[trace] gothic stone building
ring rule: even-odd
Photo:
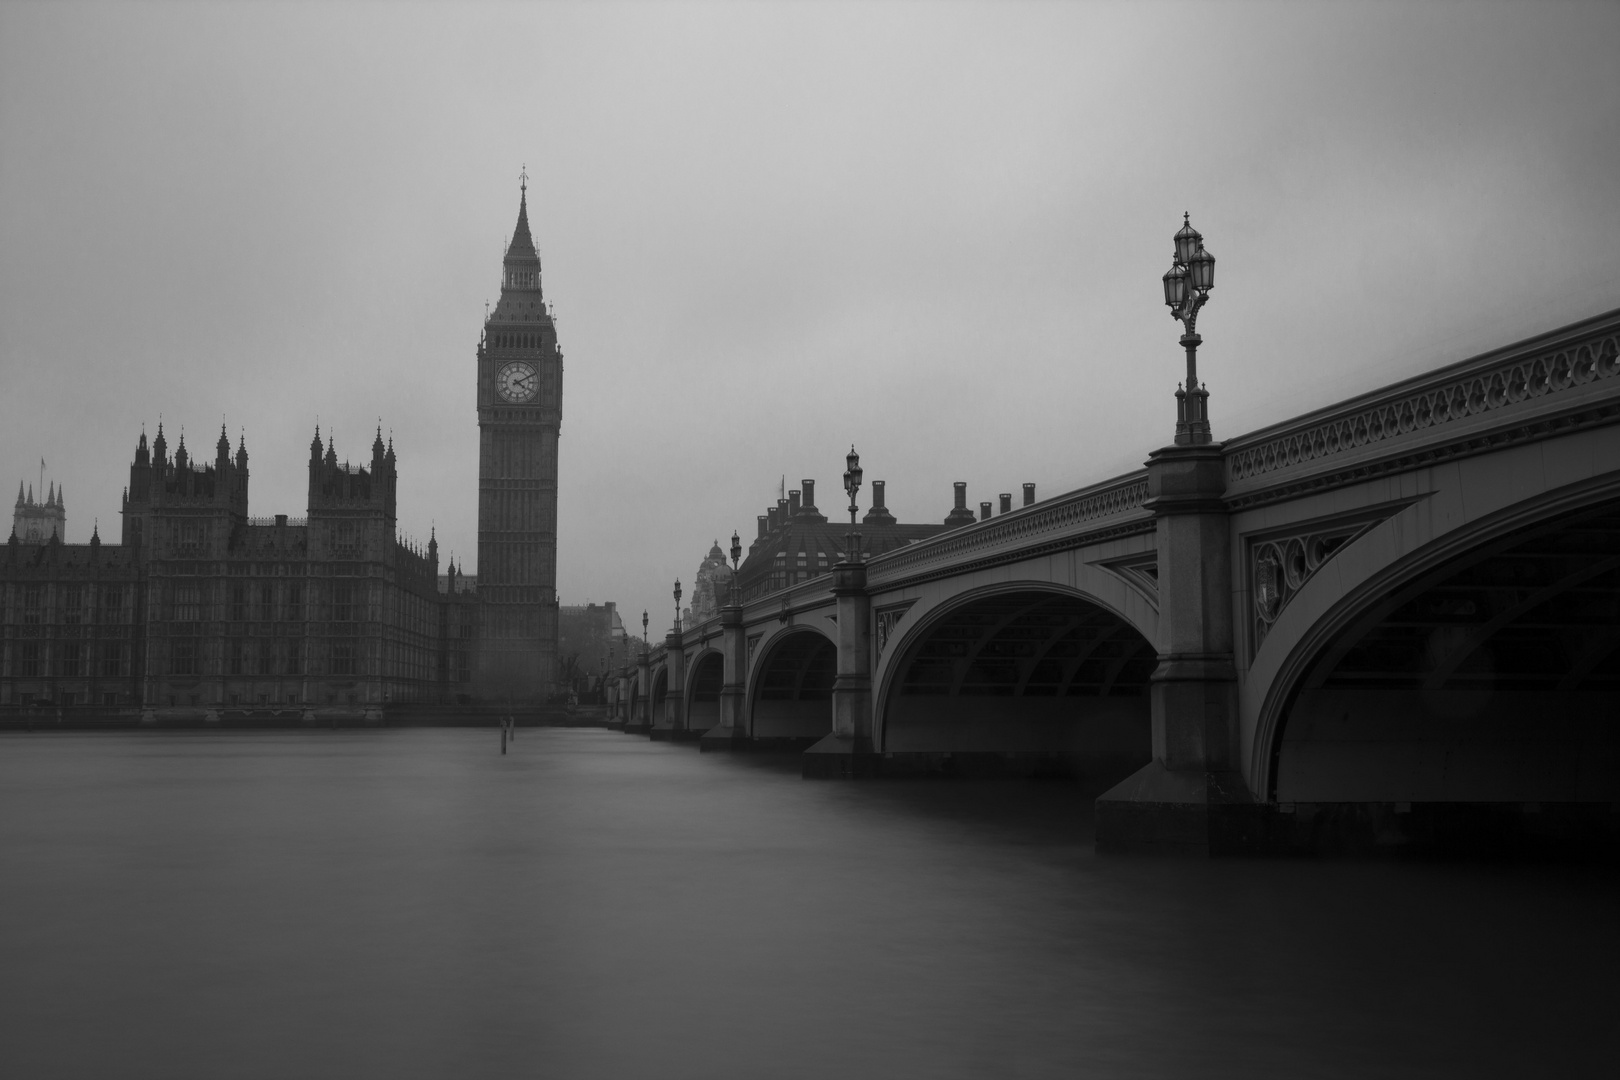
[[[339,464],[334,447],[317,433],[310,446],[307,518],[248,517],[248,454],[242,441],[233,456],[223,428],[211,464],[191,459],[182,440],[171,460],[161,426],[151,447],[140,436],[124,500],[122,545],[102,545],[98,530],[88,544],[23,543],[14,531],[0,558],[0,627],[5,632],[0,664],[0,708],[140,710],[148,717],[243,713],[348,714],[378,720],[391,703],[468,700],[478,621],[475,594],[456,590],[453,565],[446,591],[439,590],[437,541],[420,551],[396,537],[396,458],[379,431],[367,465]]]
[[[161,426],[150,449],[141,434],[125,495],[122,545],[65,544],[59,486],[38,506],[20,493],[13,534],[0,561],[0,710],[90,708],[217,715],[237,711],[354,714],[376,719],[391,705],[537,701],[555,689],[558,630],[556,583],[557,451],[560,430],[563,363],[552,316],[542,297],[540,261],[528,226],[525,182],[514,232],[504,259],[501,294],[477,345],[475,370],[480,437],[477,589],[470,588],[453,565],[441,576],[436,540],[421,551],[396,537],[396,456],[379,431],[368,464],[343,464],[317,431],[310,448],[307,518],[249,518],[246,445],[232,453],[223,428],[212,463],[191,459],[182,441],[170,459]]]
[[[562,410],[563,360],[552,315],[543,298],[540,263],[527,218],[525,180],[516,227],[504,258],[500,299],[487,319],[476,354],[478,416],[480,432],[478,538],[478,590],[483,616],[476,680],[480,694],[488,700],[532,700],[554,690],[557,676],[558,607],[556,567],[558,448]]]

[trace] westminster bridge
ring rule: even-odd
[[[1185,437],[1149,455],[1145,468],[978,522],[722,609],[715,618],[679,630],[617,674],[615,712],[627,729],[716,749],[802,745],[805,776],[858,776],[925,769],[1052,768],[1124,778],[1097,801],[1098,846],[1215,852],[1301,849],[1328,835],[1374,843],[1436,836],[1449,828],[1615,834],[1620,778],[1620,311],[1610,312],[1222,443]]]

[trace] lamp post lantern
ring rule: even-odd
[[[643,641],[644,653],[651,647],[648,638],[649,612],[644,608],[642,621],[643,625]]]
[[[859,457],[852,444],[850,453],[846,456],[846,470],[843,476],[845,489],[849,496],[850,529],[846,544],[847,556],[850,561],[857,561],[860,535],[856,529],[856,517],[858,509],[856,498],[862,482],[863,471],[859,463]]]
[[[674,586],[673,593],[675,604],[675,615],[674,630],[678,635],[681,631],[681,613],[680,603],[682,592],[680,580],[676,579]]]
[[[1186,386],[1177,390],[1177,422],[1175,440],[1176,445],[1197,445],[1211,443],[1212,437],[1207,411],[1208,391],[1198,382],[1196,368],[1196,350],[1202,339],[1195,329],[1198,312],[1207,301],[1212,288],[1215,257],[1204,249],[1202,235],[1190,225],[1190,215],[1184,212],[1184,226],[1175,234],[1172,268],[1163,275],[1164,300],[1173,318],[1184,323],[1184,332],[1180,340],[1185,349],[1187,364]]]
[[[740,595],[738,580],[738,568],[742,551],[738,532],[734,530],[729,553],[733,567],[733,575],[731,581],[731,601],[734,605],[738,602]]]

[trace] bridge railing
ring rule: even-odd
[[[1345,469],[1364,476],[1374,461],[1399,469],[1413,453],[1432,459],[1436,444],[1450,445],[1452,453],[1467,453],[1546,433],[1545,424],[1563,428],[1587,423],[1615,421],[1620,389],[1620,309],[1586,321],[1430,372],[1227,442],[1224,446],[1229,499],[1276,487],[1293,488],[1301,478],[1317,477],[1324,486]]]
[[[1116,523],[1134,519],[1151,520],[1151,514],[1142,507],[1148,497],[1147,470],[1138,470],[995,517],[872,558],[867,576],[871,584],[889,584],[927,571],[942,564],[953,565],[1006,552],[1017,552],[1022,556],[1033,553],[1047,542],[1058,544]]]

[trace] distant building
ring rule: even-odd
[[[561,605],[558,610],[559,688],[566,687],[577,693],[586,693],[604,671],[625,663],[629,654],[626,629],[618,613],[616,601],[601,604]]]
[[[758,519],[758,531],[737,574],[740,596],[745,601],[831,571],[832,566],[845,558],[849,523],[830,522],[815,506],[815,480],[804,479],[800,490],[792,490]],[[885,481],[871,483],[872,507],[860,521],[860,555],[863,560],[954,528],[954,522],[936,525],[899,523],[885,505]]]
[[[25,544],[16,529],[0,555],[0,706],[83,705],[224,710],[329,707],[377,711],[390,703],[469,701],[479,622],[476,593],[458,589],[453,565],[441,592],[436,539],[420,550],[396,536],[394,450],[377,433],[368,465],[340,464],[333,446],[317,433],[310,446],[307,518],[248,517],[248,454],[241,441],[233,455],[222,427],[212,463],[192,460],[182,440],[171,459],[161,426],[150,448],[140,435],[124,499],[122,545],[103,545],[97,529],[88,544],[63,544],[59,530],[43,544]],[[46,502],[62,509],[59,487]]]
[[[124,499],[121,545],[67,545],[62,487],[53,483],[42,503],[20,486],[11,538],[0,559],[0,707],[41,704],[220,709],[317,706],[374,710],[395,702],[539,701],[559,687],[556,573],[557,478],[563,359],[551,313],[542,296],[540,259],[528,226],[525,183],[516,224],[504,258],[500,299],[486,319],[475,353],[480,450],[477,578],[440,566],[436,539],[421,550],[396,536],[394,449],[378,432],[369,463],[343,464],[317,430],[310,449],[307,518],[249,518],[246,446],[232,454],[223,428],[212,462],[192,460],[182,439],[171,460],[161,426],[150,448],[141,434]]]
[[[44,502],[36,504],[32,484],[27,488],[26,497],[21,482],[14,511],[13,533],[25,544],[41,544],[53,539],[65,541],[65,506],[61,489],[52,483]]]
[[[683,611],[683,622],[689,626],[718,616],[720,606],[729,603],[733,572],[716,539],[694,577],[690,593],[691,605]]]

